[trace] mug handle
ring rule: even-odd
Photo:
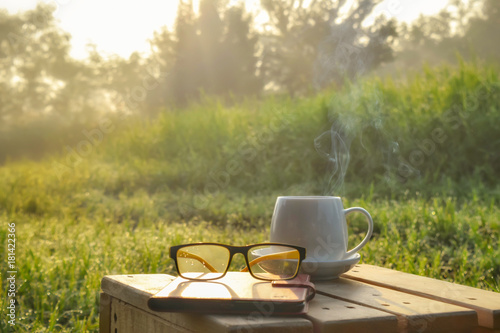
[[[345,216],[350,213],[357,211],[362,213],[366,216],[368,223],[368,231],[364,239],[357,246],[346,253],[346,257],[348,257],[353,254],[357,253],[362,247],[366,245],[366,244],[370,238],[373,232],[373,221],[371,215],[364,209],[360,207],[350,207],[352,208],[345,209],[344,212]]]

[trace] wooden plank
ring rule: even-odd
[[[397,316],[381,311],[370,308],[321,295],[316,295],[309,305],[309,310],[306,317],[310,319],[314,325],[314,332],[319,333],[335,332],[340,333],[345,332],[349,333],[354,332],[359,333],[380,332],[389,333],[398,331],[398,321]]]
[[[500,330],[487,328],[483,327],[477,327],[474,333],[500,333]]]
[[[344,277],[409,293],[473,309],[477,312],[479,325],[489,328],[496,329],[500,329],[500,293],[488,291],[439,280],[370,265],[361,264],[355,266],[351,271],[344,273]]]
[[[179,313],[156,312],[149,309],[147,305],[147,299],[165,287],[173,278],[172,276],[160,274],[139,274],[137,275],[124,275],[106,276],[102,279],[101,286],[103,292],[125,303],[132,306],[136,309],[161,319],[163,325],[169,325],[172,327],[183,328],[189,331],[200,331],[205,333],[214,332],[278,332],[287,329],[287,331],[300,333],[305,332],[312,332],[312,324],[309,320],[299,317],[278,317],[264,311],[260,312],[255,312],[245,316],[213,315],[207,315]],[[143,313],[137,316],[137,320],[141,320]],[[114,313],[111,313],[112,323],[114,320]],[[129,306],[123,310],[131,311]]]
[[[327,282],[320,282],[316,283],[317,292],[321,294],[368,307],[396,315],[398,318],[398,325],[399,331],[406,332],[472,332],[477,325],[477,315],[473,310],[401,292],[375,285],[368,284],[349,279],[339,278],[339,279]]]
[[[164,274],[135,274],[133,275],[112,275],[104,277],[101,282],[101,287],[102,291],[109,295],[142,309],[148,309],[147,301],[151,295],[155,294],[169,284],[175,277]]]
[[[101,292],[100,294],[99,315],[99,332],[102,333],[110,333],[111,327],[110,329],[111,307],[111,298],[110,296],[106,294]]]
[[[111,311],[113,314],[109,332],[130,333],[140,333],[144,332],[151,333],[180,333],[193,332],[182,327],[180,327],[168,321],[141,310],[129,304],[113,298],[111,305]]]

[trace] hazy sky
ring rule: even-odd
[[[133,1],[115,0],[44,0],[44,2],[53,3],[57,8],[55,15],[60,22],[60,26],[72,35],[72,56],[79,58],[86,57],[85,45],[89,43],[95,43],[99,51],[107,53],[115,53],[127,58],[134,51],[148,52],[149,48],[147,40],[152,37],[154,31],[165,25],[171,26],[175,18],[178,0],[137,0]],[[387,16],[395,17],[399,20],[408,22],[413,20],[421,14],[434,14],[447,5],[448,0],[386,0],[375,9],[374,14],[386,13]],[[38,0],[0,0],[0,8],[5,8],[11,13],[34,8]],[[253,9],[260,1],[258,0],[245,0],[247,9]],[[349,0],[349,4],[355,0]],[[233,0],[229,2],[239,2]]]

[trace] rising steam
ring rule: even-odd
[[[318,136],[314,141],[314,146],[317,152],[323,157],[327,159],[331,172],[325,190],[326,194],[335,194],[339,195],[343,192],[344,180],[350,160],[350,148],[353,137],[348,127],[342,124],[339,125],[335,122],[328,131],[325,132]]]
[[[329,170],[324,182],[325,186],[323,195],[334,195],[341,196],[345,195],[345,178],[352,157],[355,164],[358,177],[370,183],[379,181],[383,181],[393,189],[410,178],[418,177],[419,173],[407,160],[402,157],[399,144],[394,137],[394,132],[386,121],[390,120],[385,109],[384,96],[379,89],[368,89],[360,84],[351,87],[348,96],[333,99],[328,116],[330,128],[314,139],[314,146],[317,153],[327,161]],[[355,155],[351,157],[351,145],[356,138]]]

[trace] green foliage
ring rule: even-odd
[[[383,176],[390,186],[403,183],[411,189],[428,188],[428,184],[444,184],[449,179],[456,184],[462,184],[451,191],[466,191],[459,188],[469,180],[495,187],[498,174],[493,165],[498,165],[500,156],[495,146],[499,145],[500,85],[497,67],[463,63],[456,69],[445,67],[431,70],[427,69],[413,79],[406,81],[382,81],[378,79],[367,80],[360,84],[347,88],[345,93],[335,98],[331,113],[352,126],[350,135],[355,137],[351,150],[351,167],[347,175],[348,179],[362,179],[369,181]],[[391,190],[397,190],[398,186]]]
[[[189,217],[203,211],[224,223],[226,212],[209,212],[213,207],[209,202],[222,201],[226,193],[244,192],[265,195],[295,192],[314,194],[344,195],[356,197],[366,193],[366,184],[374,184],[377,197],[399,197],[407,192],[432,196],[438,193],[461,197],[471,197],[471,188],[484,190],[484,196],[494,193],[498,197],[498,162],[500,85],[497,71],[491,67],[481,67],[471,64],[463,64],[457,69],[444,67],[437,71],[429,71],[406,82],[372,79],[348,86],[339,93],[326,93],[309,98],[270,97],[261,101],[249,99],[228,108],[216,99],[209,99],[188,109],[165,112],[154,120],[109,118],[111,132],[101,131],[101,138],[92,138],[91,131],[99,132],[98,126],[76,134],[74,143],[68,142],[60,157],[41,165],[38,174],[28,177],[15,168],[7,168],[12,175],[0,184],[0,201],[10,213],[25,212],[29,197],[12,195],[22,188],[33,186],[32,180],[43,184],[46,177],[55,180],[44,192],[54,198],[60,198],[62,206],[87,205],[86,198],[76,195],[89,192],[92,198],[102,197],[107,199],[100,203],[111,209],[121,206],[122,198],[143,191],[162,201],[156,210],[169,204],[168,215],[174,217]],[[344,128],[344,139],[351,141],[350,160],[343,187],[331,188],[329,181],[338,177],[315,148],[313,141],[333,124]],[[58,211],[57,207],[36,205],[38,213],[50,215]],[[175,196],[165,193],[179,192],[185,201],[180,207]],[[254,216],[241,211],[246,220],[255,221],[259,220],[259,212]]]
[[[38,161],[10,161],[0,169],[0,242],[6,244],[8,222],[16,224],[16,257],[18,289],[17,332],[98,332],[98,299],[100,279],[107,274],[156,273],[174,273],[173,263],[167,256],[169,246],[186,242],[209,241],[242,244],[267,241],[273,206],[277,195],[307,195],[342,194],[345,206],[363,206],[374,216],[375,230],[372,239],[362,251],[364,262],[500,292],[496,279],[500,274],[500,254],[497,244],[500,237],[498,171],[493,166],[498,163],[499,121],[499,75],[495,68],[463,63],[459,67],[428,71],[408,81],[369,79],[345,86],[342,91],[298,99],[274,96],[261,100],[248,99],[227,108],[219,100],[209,98],[186,109],[166,111],[153,121],[132,117],[124,120],[114,119],[101,128],[101,142],[84,135],[75,144],[67,143],[72,150]],[[342,193],[331,193],[328,183],[332,175],[327,162],[315,149],[313,141],[334,123],[342,123],[343,135],[351,140],[351,158]],[[355,218],[350,223],[350,244],[357,242],[365,226]],[[8,270],[5,260],[0,262],[2,278]],[[6,294],[6,279],[1,279],[0,294]],[[0,298],[0,312],[6,309],[6,296]],[[435,143],[434,152],[429,153],[427,138]],[[425,159],[418,165],[420,153],[411,153],[420,149]],[[6,247],[1,247],[0,256],[6,257]],[[2,321],[0,330],[8,329]]]

